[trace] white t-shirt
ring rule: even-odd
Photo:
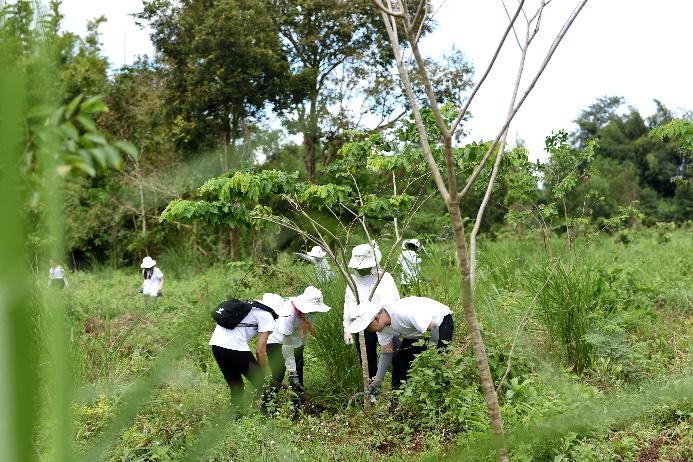
[[[390,273],[385,271],[371,301],[377,305],[380,306],[399,300],[400,296],[395,281]],[[373,274],[362,276],[355,274],[352,276],[357,288],[360,301],[367,301],[373,286],[377,283],[377,275]],[[347,285],[345,296],[343,319],[343,325],[345,332],[352,321],[352,313],[356,313],[357,307],[356,299],[351,290]]]
[[[288,346],[299,347],[303,344],[304,339],[302,338],[300,333],[301,319],[296,312],[290,301],[286,301],[284,306],[279,311],[279,317],[275,323],[275,328],[270,336],[268,340],[268,344],[280,344]]]
[[[49,271],[49,279],[63,279],[64,277],[64,270],[62,266],[58,266],[54,268],[52,266]]]
[[[271,332],[274,327],[274,319],[269,312],[253,307],[246,317],[240,323],[252,325],[253,327],[238,326],[233,329],[227,329],[217,324],[208,345],[217,346],[228,349],[239,351],[251,351],[247,343],[260,332]]]
[[[164,276],[160,269],[154,266],[152,274],[150,279],[145,279],[142,286],[143,292],[144,295],[157,296],[162,281]]]
[[[420,338],[432,322],[439,326],[443,322],[443,318],[451,312],[450,308],[435,300],[424,297],[406,297],[399,300],[383,306],[390,316],[391,320],[391,324],[382,331],[378,333],[378,340],[381,345],[385,345],[389,344],[394,336],[401,336],[407,339]]]
[[[398,262],[402,269],[401,278],[401,284],[406,285],[418,283],[419,277],[421,259],[416,252],[409,250],[403,250],[398,259]]]

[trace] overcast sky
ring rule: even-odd
[[[629,104],[639,109],[645,117],[654,111],[653,97],[672,109],[693,109],[693,61],[690,56],[693,34],[693,0],[590,0],[575,23],[511,126],[509,140],[522,139],[527,143],[532,158],[543,157],[543,138],[551,132],[562,128],[573,129],[572,122],[580,111],[602,95],[624,96]],[[433,55],[447,51],[454,45],[465,53],[474,66],[478,75],[483,72],[507,23],[501,0],[435,0],[438,29],[421,44],[427,53]],[[143,9],[141,0],[62,0],[66,29],[84,35],[88,20],[103,14],[109,19],[101,28],[104,51],[114,68],[131,63],[137,54],[154,54],[147,32],[140,30],[130,15]],[[474,117],[468,124],[471,140],[494,138],[505,117],[520,50],[510,36],[495,68],[470,108]],[[530,53],[524,81],[530,80],[557,32],[576,4],[578,0],[553,0],[544,13],[541,31]],[[539,0],[526,0],[528,13]],[[510,9],[518,0],[505,0]]]

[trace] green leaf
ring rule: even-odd
[[[139,154],[138,150],[133,143],[124,140],[120,140],[113,143],[113,145],[121,151],[129,156],[134,159],[137,159]]]
[[[83,95],[78,95],[77,97],[73,98],[70,102],[66,107],[65,112],[65,118],[68,119],[72,118],[79,104],[82,100],[83,99]]]
[[[97,132],[98,130],[95,123],[92,118],[86,115],[82,114],[78,114],[75,118],[80,124],[83,128],[89,131],[93,132]]]

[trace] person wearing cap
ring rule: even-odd
[[[162,289],[164,281],[164,276],[161,270],[156,265],[156,261],[147,255],[140,265],[142,269],[143,283],[139,291],[144,295],[147,296],[157,297],[162,295]]]
[[[404,292],[408,294],[412,294],[412,288],[419,284],[421,257],[417,253],[421,246],[419,239],[405,239],[402,244],[402,251],[398,259],[398,263],[401,268],[401,274],[400,285]]]
[[[314,265],[317,282],[322,285],[323,285],[329,282],[334,278],[334,274],[326,258],[327,255],[323,248],[319,246],[313,246],[311,250],[306,254],[294,252],[294,256],[302,259]]]
[[[323,313],[332,309],[323,303],[323,294],[317,287],[308,286],[300,296],[291,297],[280,306],[277,312],[279,316],[276,322],[276,328],[269,337],[267,349],[272,379],[269,388],[270,393],[279,387],[287,371],[289,384],[303,402],[307,396],[303,383],[303,371],[304,367],[303,354],[303,346],[308,332],[315,336],[314,320],[317,313]]]
[[[274,329],[274,319],[271,313],[259,307],[258,304],[265,308],[270,308],[276,313],[285,300],[277,294],[265,293],[261,300],[256,300],[248,313],[234,329],[228,329],[217,324],[209,342],[214,357],[231,391],[233,404],[237,409],[242,401],[245,392],[243,379],[244,375],[259,392],[263,384],[267,361],[267,354],[266,347],[269,336]],[[256,356],[253,355],[247,343],[257,335]]]
[[[399,389],[406,378],[414,358],[427,348],[425,344],[419,346],[417,341],[422,338],[426,332],[430,330],[430,341],[437,347],[444,347],[452,341],[454,322],[450,308],[435,300],[424,297],[406,297],[387,304],[378,304],[366,301],[358,305],[358,313],[348,327],[350,332],[358,332],[365,329],[370,332],[377,332],[377,337],[382,349],[377,372],[368,391],[372,395],[380,386],[388,368],[392,363],[392,390]],[[395,347],[398,336],[404,337],[399,346]]]
[[[348,266],[353,270],[352,277],[358,293],[358,302],[368,301],[374,286],[378,285],[371,299],[374,304],[382,305],[396,301],[400,298],[398,289],[392,275],[379,267],[382,255],[375,241],[369,244],[361,244],[354,247]],[[357,300],[349,286],[346,287],[343,318],[344,340],[347,345],[353,343],[352,332],[348,329],[357,312]],[[365,339],[369,378],[377,373],[377,337],[375,333],[365,332]],[[361,352],[359,346],[358,333],[356,333],[356,348],[360,359]]]

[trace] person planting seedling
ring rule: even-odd
[[[354,333],[365,330],[376,334],[381,347],[381,353],[376,374],[367,391],[369,395],[376,396],[389,366],[393,365],[392,378],[392,390],[399,389],[406,378],[415,357],[428,347],[424,342],[419,342],[427,331],[430,331],[430,341],[437,347],[444,347],[452,341],[454,323],[450,308],[435,300],[423,297],[406,297],[386,304],[378,304],[365,300],[358,305],[358,313],[348,327],[349,331]],[[404,337],[402,341],[397,345],[398,336]]]
[[[243,377],[244,375],[259,392],[263,383],[267,361],[266,345],[270,334],[274,329],[274,321],[278,316],[276,312],[283,302],[283,298],[276,294],[266,293],[260,301],[244,301],[233,299],[223,302],[211,313],[217,324],[209,342],[214,357],[231,391],[234,410],[239,412],[245,392]],[[256,347],[257,360],[250,350],[248,342],[256,336],[259,336]]]
[[[279,308],[279,317],[276,324],[276,328],[269,337],[268,341],[267,350],[271,372],[271,379],[268,392],[263,399],[263,406],[272,394],[276,393],[282,382],[287,371],[289,384],[301,402],[305,402],[308,396],[303,384],[303,371],[304,367],[303,354],[303,347],[306,335],[309,331],[314,337],[315,333],[314,323],[316,314],[328,312],[331,308],[323,303],[323,296],[321,291],[315,287],[309,285],[300,296],[288,298]]]
[[[379,306],[395,301],[400,298],[398,289],[392,275],[379,267],[382,255],[376,243],[372,242],[371,244],[361,244],[354,247],[352,251],[352,256],[347,266],[353,270],[353,281],[357,289],[359,302],[370,300]],[[359,341],[359,331],[350,331],[349,327],[358,311],[358,302],[351,288],[347,286],[345,296],[343,319],[344,335],[344,340],[347,345],[353,343],[352,332],[356,334],[356,341],[357,351],[360,359],[362,353],[358,347]],[[365,331],[366,358],[367,356],[369,379],[376,375],[377,369],[377,337],[375,333]],[[371,294],[376,286],[377,287],[371,298]]]
[[[327,255],[323,248],[319,246],[313,246],[311,250],[306,254],[295,252],[293,255],[306,261],[314,265],[317,282],[322,285],[329,283],[334,278],[334,274],[326,258]]]
[[[400,285],[404,294],[412,294],[414,288],[420,283],[420,271],[421,259],[418,252],[421,247],[421,242],[417,239],[405,239],[402,244],[402,251],[398,259],[398,263],[401,268],[401,274]]]

